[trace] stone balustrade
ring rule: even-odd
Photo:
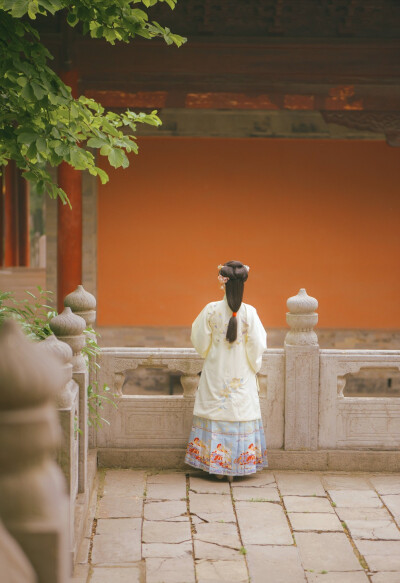
[[[69,575],[68,502],[63,475],[53,458],[59,444],[60,430],[54,403],[62,393],[65,380],[65,372],[53,355],[27,339],[14,321],[8,319],[0,329],[0,519],[15,543],[7,561],[16,578],[8,579],[15,581],[37,581],[41,583],[66,583]],[[17,566],[10,563],[18,554],[18,545],[27,558],[26,562]],[[10,547],[12,540],[8,539],[0,533],[0,537]],[[2,564],[1,578],[7,573]],[[20,573],[25,573],[26,578],[22,579]]]
[[[299,293],[288,300],[287,321],[290,327],[285,339],[284,349],[267,349],[263,356],[262,365],[259,375],[260,401],[268,448],[273,451],[287,452],[286,467],[309,467],[303,452],[315,452],[314,458],[327,464],[329,453],[346,450],[372,450],[389,452],[400,445],[399,398],[351,398],[342,396],[347,374],[361,370],[398,370],[400,366],[400,351],[364,350],[320,350],[314,328],[318,320],[316,299],[309,296],[304,288]],[[146,464],[150,454],[153,465],[159,458],[161,467],[173,459],[179,465],[191,425],[193,402],[203,361],[193,349],[155,348],[102,348],[100,358],[99,382],[108,384],[118,400],[118,409],[107,407],[103,415],[111,422],[97,431],[97,445],[101,462],[105,464]],[[183,395],[129,395],[122,392],[127,373],[138,368],[161,368],[181,375]],[[356,458],[355,454],[349,460],[349,469]]]
[[[78,421],[79,437],[79,457],[78,492],[85,492],[87,485],[87,465],[89,442],[88,411],[88,401],[87,388],[90,381],[87,360],[81,352],[87,342],[84,332],[87,326],[93,326],[96,316],[96,301],[93,295],[85,291],[80,284],[75,291],[65,297],[65,308],[63,312],[51,320],[50,327],[57,338],[70,346],[72,350],[73,378],[79,388],[79,417]]]

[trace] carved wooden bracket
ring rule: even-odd
[[[388,145],[395,147],[400,147],[400,112],[394,111],[322,111],[321,113],[324,119],[328,123],[333,123],[355,129],[385,134]]]

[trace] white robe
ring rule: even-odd
[[[256,374],[261,367],[262,355],[266,348],[266,333],[254,307],[243,302],[237,314],[238,326],[237,339],[231,344],[226,338],[226,332],[232,312],[225,297],[222,301],[208,303],[192,324],[191,341],[196,350],[205,360],[195,400],[194,415],[208,419],[224,421],[249,421],[261,418],[261,414],[258,393],[258,384]]]

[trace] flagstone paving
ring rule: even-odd
[[[93,506],[70,583],[400,583],[400,474],[282,471],[266,470],[253,476],[235,479],[232,484],[199,471],[177,472],[157,472],[138,470],[106,469],[100,471],[97,504]]]

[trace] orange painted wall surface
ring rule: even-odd
[[[266,328],[285,326],[286,299],[303,287],[319,301],[319,326],[345,328],[400,328],[400,149],[391,148],[382,142],[346,141],[241,139],[141,138],[139,157],[133,156],[128,170],[104,168],[109,172],[111,182],[99,188],[98,269],[98,320],[100,325],[188,326],[207,302],[220,299],[223,293],[217,283],[217,264],[237,258],[252,267],[243,300],[255,306]]]

